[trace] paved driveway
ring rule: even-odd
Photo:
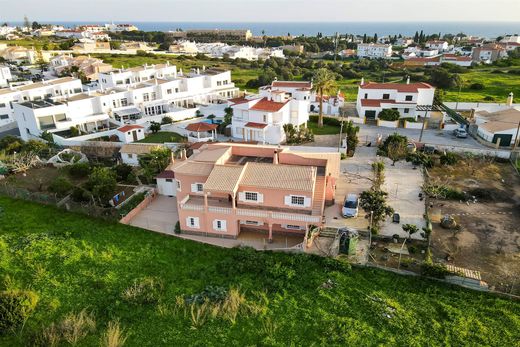
[[[174,231],[174,227],[178,220],[179,219],[177,209],[177,199],[174,197],[170,197],[159,195],[148,207],[143,210],[130,221],[130,225],[150,230],[173,235]]]

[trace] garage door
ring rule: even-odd
[[[510,145],[512,141],[512,134],[495,134],[492,142],[496,144],[500,138],[500,146],[510,146]]]
[[[374,110],[370,111],[365,111],[365,118],[370,119],[375,119],[376,115],[376,111],[372,111]]]

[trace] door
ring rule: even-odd
[[[158,186],[159,194],[167,196],[171,196],[175,197],[177,189],[176,188],[176,182],[172,179],[158,179]]]
[[[368,119],[374,120],[376,116],[376,111],[374,110],[367,111],[369,110],[365,111],[365,118]]]
[[[138,140],[137,136],[137,132],[135,129],[132,133],[133,139],[134,142]]]
[[[492,142],[496,144],[500,138],[500,142],[499,146],[510,146],[512,141],[512,134],[495,134]]]

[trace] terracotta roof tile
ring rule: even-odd
[[[234,192],[238,185],[241,176],[245,166],[230,166],[216,165],[213,169],[209,176],[204,185],[204,190],[212,191],[227,192]]]
[[[211,124],[203,122],[198,122],[200,123],[192,123],[187,125],[185,129],[189,131],[200,132],[204,132],[211,131],[215,130],[218,126],[217,124]]]
[[[251,122],[249,122],[245,124],[245,127],[255,128],[259,129],[263,129],[268,126],[267,125],[267,124]]]
[[[245,169],[240,185],[254,187],[273,189],[292,190],[312,192],[314,187],[315,167],[309,166],[291,165],[259,163],[251,162],[246,164]]]
[[[272,87],[276,87],[297,88],[311,88],[312,86],[312,82],[308,81],[273,81],[272,83]]]
[[[430,89],[435,88],[429,84],[423,82],[406,84],[402,83],[377,83],[369,82],[361,85],[360,86],[361,89],[377,89],[392,90],[396,90],[399,92],[414,92],[414,93],[418,92],[418,89]]]
[[[270,112],[276,112],[282,109],[290,100],[289,100],[285,102],[278,102],[272,101],[265,97],[260,100],[254,105],[249,109],[254,110]]]
[[[120,132],[124,132],[123,133],[131,130],[138,129],[144,129],[144,127],[139,125],[126,125],[116,129]]]

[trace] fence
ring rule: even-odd
[[[492,103],[470,102],[446,102],[443,104],[452,109],[457,110],[461,110],[466,111],[477,108],[485,110],[492,112],[497,110],[509,106],[505,103]],[[512,104],[513,108],[514,107],[520,106],[520,104]]]
[[[62,203],[59,202],[65,199],[60,199],[54,194],[49,194],[38,192],[32,192],[27,189],[9,186],[6,184],[0,184],[0,195],[4,195],[12,198],[35,202],[47,205],[52,205],[58,208],[73,212],[80,213],[92,217],[101,218],[109,220],[116,220],[117,214],[115,208],[106,208],[95,205],[91,203],[82,203],[76,202],[70,199]]]

